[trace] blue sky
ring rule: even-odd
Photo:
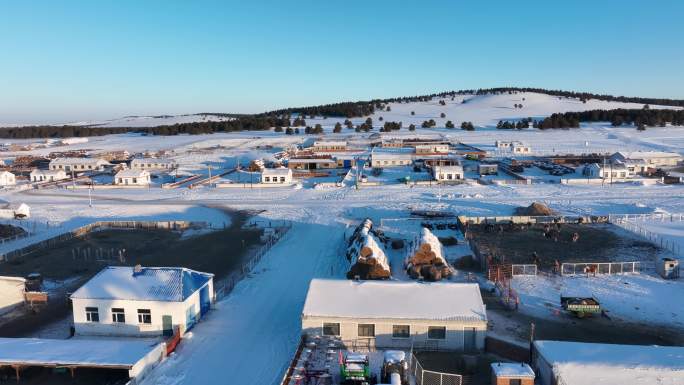
[[[684,42],[684,1],[577,0],[569,1],[346,1],[62,1],[0,0],[0,123],[17,123],[115,118],[123,115],[208,112],[256,112],[283,107],[428,93],[445,90],[501,86],[526,86],[652,97],[684,98]]]

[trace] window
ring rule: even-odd
[[[265,178],[264,176],[265,182],[270,182],[270,177],[266,176]]]
[[[340,334],[340,324],[338,323],[324,323],[323,326],[323,335],[326,336],[339,336]]]
[[[358,327],[358,336],[361,337],[374,337],[375,335],[375,325],[373,324],[359,324]]]
[[[86,314],[86,320],[89,322],[99,322],[99,312],[97,307],[87,307],[85,308]]]
[[[137,178],[133,178],[132,180],[133,184],[137,184]]]
[[[138,309],[138,323],[143,324],[151,324],[151,313],[150,309]]]
[[[284,177],[280,177],[280,182],[283,183],[284,183],[286,178]]]
[[[112,322],[117,323],[125,323],[125,316],[124,309],[122,308],[112,308]]]
[[[439,327],[431,326],[429,327],[428,328],[428,334],[427,338],[430,339],[445,339],[446,337],[446,327]]]
[[[408,325],[393,325],[392,337],[395,338],[410,338],[410,326]]]
[[[509,385],[521,385],[521,379],[510,379],[509,381]]]

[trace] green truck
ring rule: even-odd
[[[378,381],[371,375],[368,356],[364,354],[352,352],[346,352],[343,357],[342,361],[340,363],[340,372],[342,384],[348,384],[369,385],[374,384]]]
[[[560,300],[562,308],[566,311],[571,313],[578,318],[582,318],[596,314],[600,314],[602,311],[600,304],[593,296],[584,294],[582,295],[569,295],[561,294]]]

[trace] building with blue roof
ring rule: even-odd
[[[193,327],[209,310],[215,299],[212,274],[179,267],[138,267],[110,266],[102,270],[72,294],[74,330],[77,335],[133,336],[144,337],[173,334],[176,329],[182,334]]]

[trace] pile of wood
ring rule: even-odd
[[[427,228],[422,228],[421,234],[416,238],[409,249],[408,254],[405,261],[407,272],[411,278],[416,279],[421,277],[427,281],[437,281],[451,276],[453,272],[447,263],[444,257],[443,248],[438,238]]]
[[[355,230],[349,241],[347,249],[346,256],[351,265],[350,269],[347,274],[347,278],[354,279],[357,277],[364,280],[381,279],[388,279],[391,275],[388,258],[385,253],[382,243],[383,235],[372,228],[372,221],[366,218]]]

